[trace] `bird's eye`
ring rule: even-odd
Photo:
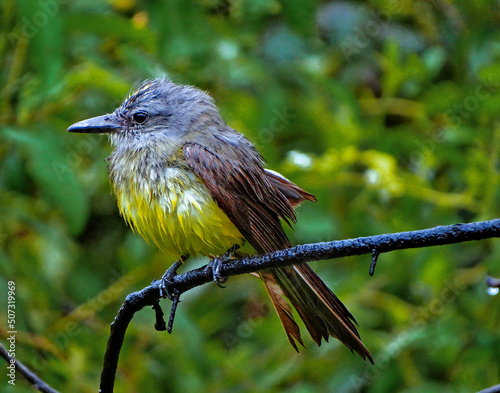
[[[133,119],[136,123],[140,124],[145,122],[148,116],[149,115],[145,112],[141,112],[143,111],[139,112],[138,112],[133,115]]]

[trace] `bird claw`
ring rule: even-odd
[[[226,277],[221,274],[222,267],[223,261],[224,263],[227,259],[224,254],[224,256],[222,257],[217,257],[212,259],[208,264],[206,268],[207,273],[211,270],[213,278],[213,280],[219,287],[224,288],[226,287],[222,284],[228,281],[228,277]]]
[[[222,256],[213,258],[208,264],[206,268],[207,274],[211,270],[214,282],[221,288],[225,288],[224,283],[228,281],[228,277],[223,276],[221,272],[223,264],[230,259],[231,259],[236,250],[237,250],[241,247],[238,245],[234,245],[227,251]]]
[[[180,259],[175,262],[168,268],[164,274],[161,279],[160,288],[160,296],[163,298],[167,298],[172,301],[176,298],[175,289],[172,291],[171,287],[174,283],[174,278],[177,274],[177,270],[182,264],[182,259]]]

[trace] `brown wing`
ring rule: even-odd
[[[244,147],[240,150],[231,143],[221,148],[211,150],[197,143],[189,143],[183,148],[184,155],[190,166],[203,181],[220,207],[252,246],[261,254],[290,247],[290,243],[281,225],[280,217],[289,223],[295,220],[294,207],[306,199],[315,200],[314,196],[303,190],[276,172],[264,170],[257,152]],[[298,351],[295,340],[303,345],[299,328],[293,316],[292,309],[286,298],[291,302],[298,312],[314,340],[320,345],[322,337],[327,340],[329,336],[336,337],[352,350],[358,352],[363,359],[367,358],[373,362],[371,355],[361,341],[354,323],[354,318],[340,301],[307,264],[259,272],[291,344]],[[224,149],[224,155],[216,153]]]
[[[288,223],[295,222],[296,218],[291,204],[283,193],[271,183],[262,166],[260,157],[251,151],[238,151],[231,145],[224,147],[231,150],[231,154],[223,155],[216,153],[197,143],[187,143],[183,150],[185,158],[197,175],[201,177],[216,202],[251,245],[260,253],[265,253],[290,247],[290,243],[281,225],[280,218]]]

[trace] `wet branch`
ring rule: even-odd
[[[238,259],[228,260],[223,264],[222,275],[228,277],[276,267],[281,267],[306,262],[324,260],[342,257],[366,254],[371,254],[370,275],[374,272],[376,262],[381,254],[391,251],[451,244],[490,238],[500,237],[500,219],[474,223],[440,226],[429,229],[365,237],[345,240],[302,245],[263,255]],[[158,320],[158,301],[160,297],[160,281],[155,281],[149,286],[140,291],[128,295],[111,326],[111,331],[105,355],[103,370],[101,376],[100,393],[112,393],[119,355],[127,326],[136,312],[147,306],[154,306]],[[213,278],[212,273],[203,267],[175,276],[169,289],[181,294],[195,287],[211,282]]]

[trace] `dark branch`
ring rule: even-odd
[[[497,237],[500,237],[500,219],[475,223],[440,226],[429,229],[374,236],[338,241],[302,245],[264,255],[232,260],[225,262],[222,267],[221,275],[225,277],[239,275],[276,267],[280,267],[302,263],[365,254],[378,255],[389,251],[451,244]],[[101,377],[101,393],[112,393],[120,349],[123,342],[126,329],[134,314],[145,306],[152,306],[159,300],[161,281],[156,281],[149,286],[138,292],[128,295],[111,326],[111,331],[105,355],[104,365]],[[171,291],[176,290],[181,294],[195,287],[211,282],[213,278],[211,270],[201,267],[173,277],[172,282],[169,286]]]
[[[22,376],[37,390],[46,393],[59,393],[51,387],[42,380],[35,374],[20,362],[19,360],[15,359],[15,370]],[[1,343],[0,345],[0,357],[6,360],[7,363],[10,364],[11,360],[9,353]]]
[[[155,281],[149,286],[140,291],[128,295],[114,320],[111,325],[110,334],[107,345],[101,377],[100,390],[101,393],[109,392],[113,391],[114,382],[117,364],[120,351],[126,330],[135,313],[136,312],[147,306],[154,306],[160,298],[160,281]]]
[[[174,288],[172,302],[171,311],[169,316],[168,325],[166,329],[169,334],[172,334],[173,324],[177,307],[180,301],[181,292],[179,290],[175,289]]]
[[[167,330],[166,324],[164,319],[163,318],[164,314],[159,304],[159,299],[158,301],[154,303],[152,307],[155,312],[156,320],[155,326],[155,330],[159,331],[163,331]]]
[[[372,260],[370,265],[369,274],[371,276],[373,276],[375,271],[376,263],[377,265],[378,258],[380,254],[378,250],[374,249],[373,251],[372,249]]]

